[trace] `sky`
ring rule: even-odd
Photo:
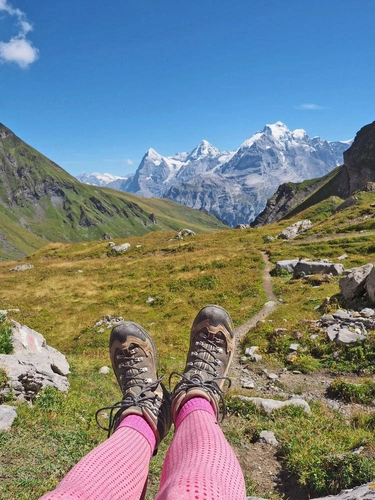
[[[204,138],[221,150],[236,150],[243,141],[269,124],[281,121],[291,130],[304,128],[310,137],[319,136],[329,141],[353,139],[358,129],[375,120],[375,0],[365,0],[146,0],[0,0],[0,121],[22,139],[73,175],[96,172],[123,175],[135,171],[146,151],[151,147],[164,156],[191,150]]]

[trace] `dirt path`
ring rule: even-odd
[[[263,272],[263,287],[268,300],[260,311],[247,321],[247,322],[235,329],[236,345],[236,349],[234,359],[233,359],[229,375],[232,379],[233,387],[238,387],[241,370],[239,359],[240,349],[240,342],[243,336],[247,334],[251,328],[255,327],[258,322],[264,319],[272,313],[276,308],[278,304],[277,299],[273,292],[270,273],[271,269],[271,264],[266,253],[267,252],[261,252],[265,266]]]

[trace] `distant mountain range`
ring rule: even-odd
[[[178,230],[187,227],[197,232],[218,230],[225,227],[218,219],[204,211],[193,210],[169,200],[148,199],[103,187],[84,185],[56,164],[25,143],[4,125],[0,124],[0,260],[22,257],[51,242],[77,242],[113,238],[125,238],[132,235],[141,235],[158,230]]]
[[[281,184],[288,182],[298,183],[305,180],[324,176],[343,162],[343,152],[348,149],[353,141],[344,141],[330,142],[317,137],[311,139],[303,129],[291,131],[281,121],[271,125],[266,125],[263,130],[246,139],[236,151],[221,151],[205,140],[201,141],[190,153],[179,153],[172,156],[162,156],[153,149],[147,151],[135,173],[126,178],[113,176],[109,174],[84,174],[77,176],[80,181],[101,186],[105,185],[124,191],[147,197],[168,198],[192,208],[198,209],[203,208],[232,226],[239,224],[249,224],[265,208],[267,199],[271,197]]]

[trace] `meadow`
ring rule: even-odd
[[[183,370],[189,339],[190,326],[198,310],[208,303],[218,303],[229,311],[237,328],[261,309],[267,299],[262,284],[263,262],[260,251],[266,251],[272,263],[285,258],[335,259],[346,252],[345,268],[351,268],[374,260],[374,212],[370,205],[373,195],[364,192],[356,209],[334,213],[334,203],[315,206],[296,218],[257,229],[227,230],[176,240],[174,232],[158,232],[115,240],[116,244],[130,242],[131,248],[123,255],[115,255],[105,241],[71,244],[51,243],[18,262],[0,262],[0,310],[11,310],[9,317],[42,333],[49,344],[65,354],[71,366],[69,393],[47,389],[30,405],[9,399],[6,403],[16,405],[18,416],[11,431],[0,433],[0,457],[1,465],[0,498],[33,500],[54,487],[74,463],[107,436],[95,424],[95,410],[122,399],[112,371],[109,375],[99,374],[99,368],[109,364],[108,351],[109,329],[96,324],[106,316],[118,316],[141,323],[153,336],[159,353],[159,372],[168,375],[174,370]],[[236,395],[259,395],[256,390],[235,388],[226,397],[229,414],[223,428],[229,441],[240,456],[249,494],[275,499],[299,499],[337,492],[341,489],[365,482],[375,478],[374,453],[375,447],[372,387],[371,382],[375,340],[370,333],[368,345],[344,350],[337,356],[324,337],[319,337],[318,347],[310,341],[309,321],[319,318],[326,297],[331,297],[330,307],[344,307],[339,294],[338,277],[318,286],[285,274],[272,276],[273,289],[280,304],[268,319],[261,322],[242,339],[241,349],[257,344],[263,357],[261,365],[249,363],[248,369],[259,372],[263,368],[293,370],[308,374],[326,374],[340,381],[331,387],[331,397],[358,405],[358,412],[348,418],[319,399],[310,399],[311,415],[306,415],[298,409],[281,410],[268,416],[250,403],[242,403]],[[280,444],[277,456],[285,473],[298,485],[299,497],[283,490],[282,484],[267,490],[255,480],[245,456],[263,429],[273,430]],[[293,241],[273,240],[265,243],[265,236],[276,236],[281,230],[302,217],[309,217],[315,225],[307,234]],[[148,500],[156,494],[163,457],[172,437],[170,433],[151,462]],[[294,362],[290,363],[287,346],[299,331],[302,348]],[[34,268],[21,272],[10,271],[14,266],[22,263],[33,264]],[[348,378],[354,373],[358,390],[352,388]],[[283,327],[286,335],[275,338],[274,330]],[[351,453],[358,447],[364,448],[360,455]],[[309,388],[303,387],[295,392],[304,392]]]

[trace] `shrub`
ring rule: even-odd
[[[12,331],[10,323],[7,319],[5,314],[0,314],[0,354],[9,354],[13,351],[12,336]]]
[[[355,384],[347,382],[343,380],[339,379],[332,382],[328,388],[327,392],[330,397],[336,397],[341,399],[346,402],[355,403],[370,404],[375,398],[375,382],[371,380],[367,380],[362,384]]]

